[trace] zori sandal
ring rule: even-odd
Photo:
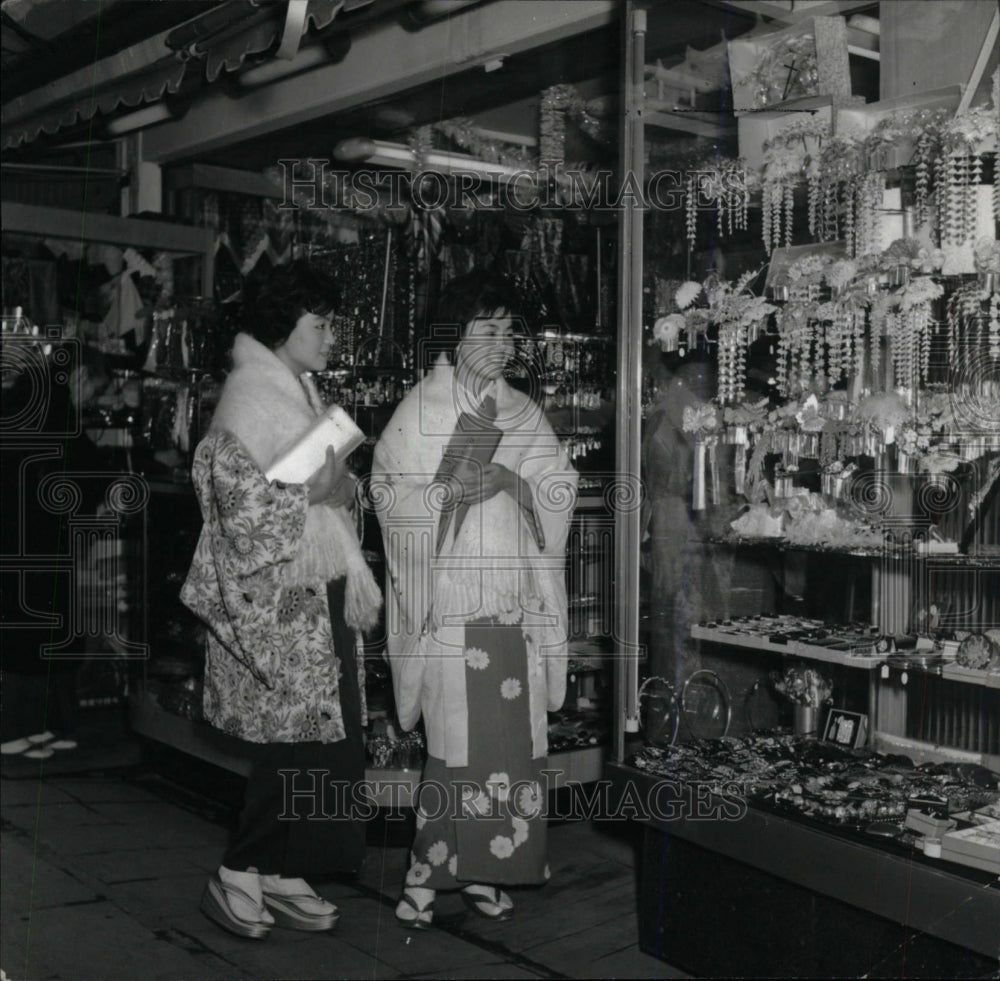
[[[395,915],[400,924],[408,929],[417,930],[428,930],[433,922],[433,898],[425,906],[421,908],[405,889],[396,908]],[[401,910],[412,909],[414,916],[401,915]]]
[[[263,901],[273,916],[277,925],[286,928],[312,932],[330,931],[339,921],[339,912],[338,907],[321,898],[302,881],[302,892],[287,894],[263,890]]]
[[[463,900],[469,909],[483,918],[496,922],[502,922],[510,919],[513,915],[513,904],[509,897],[497,887],[474,885],[462,890],[461,895]]]
[[[240,900],[251,909],[257,908],[261,915],[265,912],[262,906],[258,905],[255,899],[237,886],[224,882],[216,873],[209,880],[204,892],[200,906],[201,911],[218,925],[230,932],[247,939],[265,939],[271,930],[270,924],[259,918],[250,920],[238,916],[231,907],[229,897]]]

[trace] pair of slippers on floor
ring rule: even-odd
[[[496,886],[474,884],[462,889],[460,894],[463,901],[470,910],[483,918],[496,922],[508,921],[513,916],[513,903],[508,894]],[[433,898],[421,907],[408,888],[404,890],[396,910],[396,918],[406,929],[423,930],[429,929],[433,921]]]
[[[297,930],[317,932],[332,930],[340,917],[337,907],[318,896],[303,880],[291,880],[285,884],[290,888],[284,893],[262,888],[260,901],[231,881],[227,882],[216,872],[207,883],[200,907],[203,913],[229,932],[248,939],[265,939],[274,925]]]
[[[0,744],[0,753],[4,756],[18,756],[23,758],[40,760],[47,759],[53,756],[57,750],[71,750],[77,748],[77,742],[71,739],[59,738],[49,730],[45,732],[31,735]]]

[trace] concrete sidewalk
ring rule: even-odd
[[[277,929],[263,942],[241,940],[217,928],[197,909],[207,875],[217,867],[228,834],[223,822],[152,791],[144,779],[78,775],[46,777],[41,764],[36,779],[3,780],[0,870],[2,877],[2,943],[0,966],[11,981],[115,981],[200,979],[467,978],[669,978],[686,976],[637,950],[634,852],[628,834],[603,832],[586,822],[552,826],[550,833],[551,882],[545,888],[512,890],[518,914],[507,924],[492,924],[468,914],[455,895],[441,895],[436,906],[436,929],[415,934],[398,927],[392,915],[408,855],[404,844],[369,845],[365,869],[357,881],[320,884],[317,890],[341,908],[340,924],[329,934],[309,934]]]

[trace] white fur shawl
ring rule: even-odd
[[[307,378],[298,379],[273,352],[247,334],[237,335],[233,350],[234,369],[227,379],[210,428],[227,430],[237,437],[260,468],[264,471],[312,425],[323,406],[316,391]],[[368,630],[376,624],[382,595],[362,555],[348,509],[317,504],[309,506],[300,547],[285,573],[286,581],[323,587],[330,580],[347,575],[346,621],[353,629]]]

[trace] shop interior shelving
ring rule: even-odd
[[[995,593],[1000,583],[1000,557],[989,548],[980,554],[930,554],[917,548],[842,548],[793,544],[780,539],[713,539],[715,545],[739,550],[769,548],[779,551],[849,556],[869,566],[875,604],[871,612],[871,636],[860,638],[853,650],[839,650],[793,638],[776,643],[733,622],[694,625],[690,633],[696,641],[742,650],[751,650],[869,671],[868,712],[871,718],[871,746],[890,752],[906,752],[922,760],[967,761],[990,764],[1000,761],[1000,749],[982,744],[975,751],[907,736],[908,722],[907,685],[910,680],[939,678],[949,682],[992,690],[1000,689],[1000,672],[969,668],[954,662],[954,649],[946,656],[934,657],[932,644],[896,651],[885,642],[891,631],[880,628],[880,594],[884,590],[883,579],[893,579],[892,596],[882,598],[909,609],[920,587],[926,591],[936,571],[963,577],[968,609],[981,609],[988,592]],[[930,711],[939,693],[924,684],[924,697],[931,700],[922,711]],[[975,719],[966,720],[967,727],[975,727]],[[980,711],[990,711],[989,700]]]
[[[619,590],[621,643],[637,652],[616,666],[615,751],[606,773],[622,796],[615,801],[661,802],[675,792],[687,797],[666,819],[640,813],[644,836],[639,900],[641,949],[697,975],[878,976],[877,959],[912,943],[907,968],[931,950],[942,961],[995,972],[1000,895],[994,875],[935,860],[861,830],[852,835],[833,827],[742,803],[727,815],[700,798],[705,787],[672,781],[670,755],[665,749],[662,771],[651,773],[633,764],[641,751],[639,590],[632,590],[640,533],[632,516],[622,513],[617,525]],[[915,761],[979,764],[1000,773],[1000,757],[986,752],[989,742],[963,738],[983,731],[965,720],[1000,715],[994,684],[1000,676],[939,662],[927,669],[889,653],[832,651],[803,639],[781,644],[759,636],[740,636],[739,623],[695,626],[690,633],[719,675],[751,690],[766,686],[768,674],[797,658],[839,678],[851,702],[867,700],[874,734],[867,749]],[[870,580],[873,609],[843,618],[873,623],[875,638],[901,634],[909,627],[889,623],[928,603],[928,588],[947,576],[956,578],[955,595],[965,589],[965,612],[976,609],[977,598],[986,597],[993,614],[973,625],[978,629],[995,624],[998,562],[988,554],[961,556],[850,550],[852,574],[861,576],[847,603],[861,607]],[[619,470],[638,472],[639,421],[626,407],[639,387],[643,361],[644,293],[650,287],[641,208],[624,208],[618,218],[622,250],[619,283]],[[649,4],[626,3],[621,128],[622,168],[643,176],[650,112],[642,76],[651,18]],[[897,109],[958,105],[956,93],[938,91],[865,105],[823,95],[810,108],[837,133],[854,124],[867,130],[880,117]],[[796,118],[794,102],[739,118],[740,157],[759,155],[763,140]],[[772,541],[725,543],[728,548],[803,552],[802,546]],[[720,754],[719,772],[739,784],[739,762],[727,770]],[[886,30],[882,31],[882,72],[891,80],[894,64],[885,62]],[[926,721],[953,713],[936,735]],[[712,238],[710,248],[729,256],[725,245]],[[888,609],[905,591],[905,608]],[[890,56],[906,47],[894,36]],[[809,561],[823,565],[818,547]],[[836,575],[831,564],[820,577]],[[976,961],[972,951],[993,961]]]

